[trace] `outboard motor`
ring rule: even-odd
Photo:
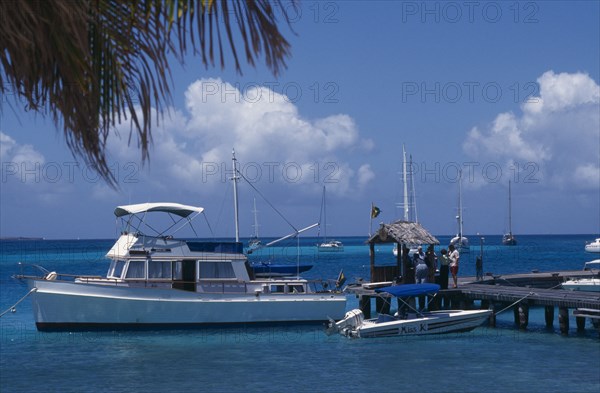
[[[347,336],[350,331],[361,325],[364,319],[364,313],[359,309],[354,309],[346,313],[343,319],[337,322],[330,320],[329,326],[326,331],[327,335],[336,332],[343,334]]]

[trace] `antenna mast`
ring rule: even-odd
[[[235,151],[236,150],[232,149],[232,154],[233,174],[232,178],[233,182],[234,200],[234,210],[235,232],[235,241],[239,243],[239,227],[238,204],[237,181],[239,179],[238,175],[237,166],[237,161],[235,155]]]

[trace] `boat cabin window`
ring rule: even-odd
[[[129,261],[129,263],[126,274],[126,278],[131,279],[144,279],[145,277],[145,269],[146,261]]]
[[[182,280],[183,276],[183,261],[175,261],[173,264],[172,275],[174,280]]]
[[[200,279],[213,279],[217,278],[221,279],[226,278],[236,278],[231,262],[199,262],[199,275]]]
[[[270,292],[273,293],[284,293],[285,291],[285,285],[281,284],[277,285],[270,285]]]
[[[271,284],[270,287],[270,292],[273,293],[287,293],[291,294],[296,293],[304,293],[305,291],[304,285],[300,284]]]
[[[125,265],[125,261],[119,260],[112,262],[110,267],[109,272],[107,275],[108,278],[121,278],[122,273]]]
[[[171,261],[154,261],[150,260],[148,263],[148,279],[172,279],[172,270]]]
[[[288,292],[291,293],[304,293],[304,286],[300,284],[296,285],[288,285]]]

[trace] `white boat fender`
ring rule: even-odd
[[[53,271],[53,272],[48,273],[44,278],[45,280],[52,281],[56,280],[57,276],[57,273]]]

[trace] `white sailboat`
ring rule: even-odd
[[[326,207],[326,187],[323,185],[322,209],[323,213],[323,229],[324,233],[323,242],[317,244],[317,248],[319,252],[339,252],[344,250],[343,242],[336,240],[328,240],[327,237]]]
[[[509,179],[509,201],[508,210],[509,216],[508,214],[509,224],[509,229],[508,233],[504,234],[503,237],[502,242],[504,245],[513,246],[517,244],[517,241],[515,236],[513,235],[512,230],[512,223],[511,212],[512,208],[511,203],[511,182]]]
[[[257,214],[258,212],[256,208],[256,198],[254,198],[253,201],[253,205],[254,223],[253,225],[254,229],[254,233],[248,244],[248,249],[253,250],[257,248],[262,245],[262,243],[259,237],[259,233],[258,229],[259,227]]]
[[[450,244],[454,246],[458,251],[462,253],[469,252],[470,248],[469,241],[467,237],[463,236],[463,229],[462,196],[462,170],[459,170],[459,176],[458,183],[459,187],[458,208],[458,212],[456,217],[458,228],[458,235],[451,239]]]
[[[403,143],[403,203],[398,205],[402,208],[404,213],[403,216],[404,221],[418,222],[417,209],[416,203],[414,181],[413,174],[412,155],[410,155],[408,166],[410,173],[407,170],[407,163],[405,147]],[[411,255],[416,252],[419,245],[416,244],[407,246],[410,248],[409,255]],[[393,250],[393,255],[398,256],[398,245],[395,243]],[[410,183],[410,196],[409,193],[409,181]]]

